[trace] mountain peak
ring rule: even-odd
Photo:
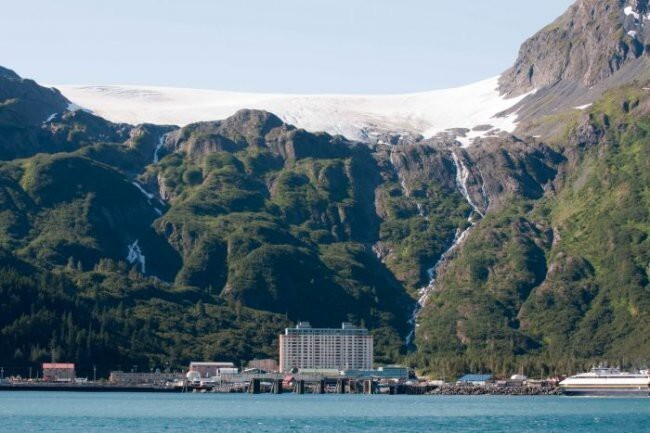
[[[271,129],[282,126],[284,123],[279,117],[274,114],[264,110],[246,109],[239,109],[236,113],[222,121],[225,126],[232,126],[236,125],[240,128],[255,130],[261,135],[265,134]]]
[[[500,81],[500,89],[503,93],[514,96],[526,93],[532,90],[552,86],[562,81],[571,81],[588,88],[606,80],[628,65],[640,59],[645,50],[644,46],[632,35],[626,33],[623,28],[630,15],[630,11],[639,18],[647,10],[648,0],[634,0],[630,3],[620,0],[579,0],[567,10],[567,12],[526,41],[522,46],[514,66],[503,74]]]
[[[11,70],[0,66],[0,106],[4,102],[12,102],[4,108],[2,115],[5,120],[9,118],[18,119],[30,124],[41,124],[54,116],[62,113],[68,109],[70,105],[70,101],[63,97],[59,91],[55,89],[43,87],[39,85],[31,79],[24,79]]]
[[[19,80],[22,78],[12,70],[0,66],[0,78],[12,80]]]

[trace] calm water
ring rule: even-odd
[[[0,392],[0,433],[52,432],[81,433],[108,432],[113,433],[136,432],[279,432],[331,432],[344,433],[365,431],[382,432],[607,432],[650,432],[650,398],[642,399],[573,398],[565,397],[467,397],[419,396],[304,395],[186,394],[73,393],[65,392]]]

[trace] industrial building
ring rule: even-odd
[[[312,328],[309,322],[301,322],[294,328],[286,328],[284,334],[279,336],[280,372],[289,372],[293,370],[312,369],[361,370],[368,370],[372,368],[373,356],[373,338],[365,328],[357,327],[349,323],[343,323],[341,328]]]
[[[268,372],[277,372],[279,368],[277,360],[273,359],[256,359],[249,361],[246,369],[255,369],[262,370]]]
[[[357,369],[353,370],[345,370],[340,372],[340,375],[351,378],[376,379],[388,379],[407,380],[409,377],[409,370],[407,367],[394,365],[390,365],[368,370]]]
[[[232,374],[237,373],[237,369],[233,362],[191,362],[189,368],[189,372],[195,372],[199,374],[198,378],[208,378],[212,377],[219,376],[223,373],[228,374]]]
[[[75,367],[75,363],[42,363],[43,377],[44,380],[62,382],[70,382],[75,380],[76,376]]]
[[[185,376],[181,373],[161,372],[159,369],[154,372],[134,372],[112,371],[109,377],[109,382],[112,383],[122,385],[150,384],[155,385],[161,385],[170,382],[174,382],[179,380],[183,380]]]

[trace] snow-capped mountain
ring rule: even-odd
[[[265,110],[277,114],[283,121],[310,131],[325,131],[332,134],[340,134],[354,140],[371,141],[378,135],[385,132],[418,135],[428,137],[452,128],[472,129],[482,125],[467,137],[489,134],[498,130],[511,132],[516,126],[517,117],[516,113],[505,116],[499,114],[520,102],[526,95],[508,98],[501,95],[497,89],[499,77],[462,87],[419,93],[399,95],[294,95],[245,93],[179,88],[111,85],[107,86],[55,86],[71,101],[111,121],[135,124],[144,123],[185,125],[194,122],[223,119],[244,108]]]
[[[580,0],[552,24],[543,29],[523,44],[515,65],[499,77],[457,88],[399,95],[301,95],[249,93],[164,87],[109,85],[67,85],[55,86],[72,102],[111,121],[135,124],[143,123],[185,125],[195,122],[225,119],[241,109],[257,109],[272,112],[288,123],[307,130],[340,134],[350,139],[371,142],[381,141],[386,134],[430,137],[450,129],[463,145],[468,145],[474,137],[489,136],[499,131],[513,132],[518,122],[576,107],[586,107],[610,88],[646,76],[645,35],[646,21],[650,19],[647,0]],[[526,132],[532,135],[544,132],[532,130],[526,125]]]

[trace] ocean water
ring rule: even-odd
[[[650,399],[549,397],[449,396],[275,395],[219,394],[167,394],[44,392],[6,392],[0,392],[0,433],[52,432],[79,433],[181,432],[185,433],[206,432],[224,433],[235,432],[331,432],[343,433],[367,431],[378,432],[591,432],[650,432]]]

